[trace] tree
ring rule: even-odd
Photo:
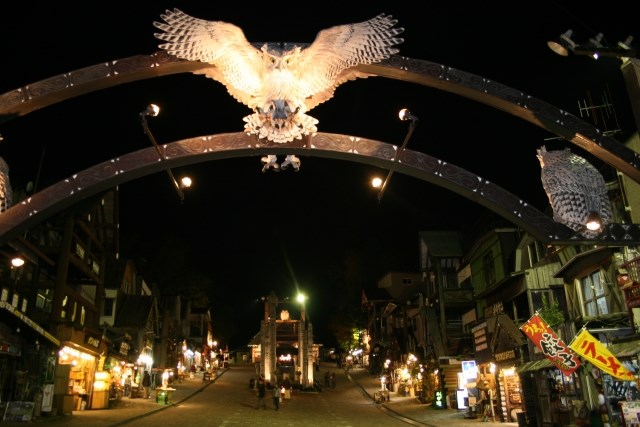
[[[559,305],[559,302],[556,298],[549,302],[547,298],[546,294],[542,294],[542,303],[543,307],[538,312],[542,319],[551,327],[555,327],[564,322],[565,318],[564,314]]]

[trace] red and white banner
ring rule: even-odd
[[[570,344],[571,349],[582,356],[598,368],[610,375],[622,380],[635,381],[634,373],[626,369],[624,365],[597,339],[590,334],[586,329],[582,329]]]
[[[567,376],[574,372],[581,364],[580,360],[539,315],[535,314],[524,324],[520,328],[528,337],[543,353],[551,362]]]

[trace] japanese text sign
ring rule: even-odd
[[[574,372],[581,364],[580,360],[573,353],[570,349],[537,313],[524,324],[520,328],[528,337],[543,353],[551,362],[567,376]]]
[[[598,340],[589,333],[586,329],[582,329],[570,344],[570,348],[578,354],[582,356],[598,368],[614,377],[624,380],[634,380],[634,373],[628,371],[616,357]]]

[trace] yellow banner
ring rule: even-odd
[[[634,380],[634,373],[628,371],[616,357],[598,340],[589,333],[586,329],[582,329],[574,339],[569,346],[574,352],[582,356],[594,365],[603,371],[619,379],[626,380]]]

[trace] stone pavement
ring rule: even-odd
[[[68,426],[85,426],[93,424],[99,420],[101,425],[119,426],[145,416],[150,413],[164,410],[180,403],[206,387],[212,386],[226,371],[226,369],[218,371],[218,376],[210,381],[203,381],[201,372],[193,379],[186,378],[182,382],[172,384],[173,391],[171,400],[168,405],[156,403],[154,391],[151,399],[136,398],[124,398],[120,401],[111,403],[108,409],[74,411],[72,415],[44,415],[33,420],[30,424],[39,424],[43,427]],[[365,398],[370,399],[373,404],[381,405],[384,409],[407,419],[408,424],[435,427],[449,426],[454,427],[518,427],[518,422],[503,423],[490,421],[484,423],[481,418],[471,419],[465,418],[465,412],[452,409],[435,410],[428,405],[423,404],[415,397],[406,397],[394,392],[389,393],[390,400],[378,404],[374,402],[374,393],[380,390],[380,382],[378,378],[369,374],[365,369],[355,368],[347,371],[331,369],[338,373],[338,382],[349,381],[359,388]],[[24,426],[30,423],[0,421],[2,427]],[[321,365],[320,375],[327,367]],[[229,369],[234,369],[232,364]]]
[[[518,427],[518,422],[505,422],[493,421],[483,422],[481,417],[473,419],[465,418],[465,411],[453,409],[434,409],[430,405],[422,404],[417,397],[405,397],[398,393],[389,392],[389,401],[380,403],[385,409],[416,422],[419,425],[423,425],[435,427],[449,426],[454,427],[488,427],[492,426],[511,427]],[[374,393],[380,390],[381,386],[379,378],[370,374],[364,369],[354,368],[345,373],[346,377],[357,386],[373,401]]]

